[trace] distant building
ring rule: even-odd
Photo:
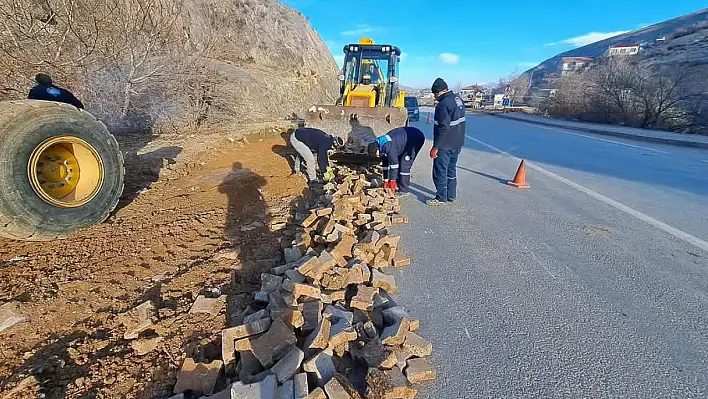
[[[479,93],[485,93],[486,89],[478,85],[470,85],[460,89],[460,93],[457,93],[464,99],[469,97],[473,97]]]
[[[581,72],[591,67],[594,63],[594,59],[589,57],[563,57],[562,75],[567,75],[572,73]]]
[[[608,48],[608,56],[629,55],[635,55],[639,53],[641,47],[640,44],[616,44]]]
[[[484,87],[477,85],[472,85],[460,89],[459,95],[462,100],[467,104],[474,108],[478,108],[484,105],[485,101],[487,97],[486,89]]]

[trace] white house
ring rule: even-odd
[[[593,58],[587,57],[563,57],[562,75],[566,75],[575,72],[581,72],[590,67],[594,60]]]
[[[641,47],[640,44],[615,44],[608,49],[608,56],[627,55],[635,55],[639,53]]]

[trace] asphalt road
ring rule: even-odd
[[[708,396],[708,156],[708,151],[618,140],[526,124],[489,116],[468,116],[468,138],[458,166],[459,192],[456,204],[433,209],[422,202],[433,194],[428,142],[413,168],[414,196],[402,200],[411,224],[402,226],[403,248],[413,259],[413,266],[395,273],[399,287],[398,302],[421,320],[421,333],[434,344],[432,360],[438,371],[438,380],[421,388],[420,398],[517,398],[521,397],[646,398],[695,398]],[[520,157],[529,161],[527,175],[531,190],[517,190],[504,184],[516,171]],[[417,125],[432,138],[432,128],[423,118]]]

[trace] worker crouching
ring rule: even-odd
[[[308,183],[313,184],[321,184],[323,179],[329,181],[333,179],[334,174],[329,166],[329,162],[328,151],[332,148],[340,148],[344,145],[343,138],[332,136],[321,130],[313,128],[306,128],[302,127],[295,130],[290,136],[290,143],[297,152],[294,161],[294,173],[300,173],[301,163],[304,161],[306,165]],[[317,175],[316,165],[319,165],[319,174],[322,179]],[[317,157],[317,161],[315,161],[315,153]]]
[[[384,187],[392,189],[405,196],[409,191],[411,170],[414,162],[418,154],[424,145],[425,139],[423,132],[414,127],[402,127],[391,130],[387,134],[376,139],[376,143],[371,143],[368,148],[368,152],[372,155],[378,156],[382,158]]]

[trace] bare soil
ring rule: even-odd
[[[258,288],[260,273],[281,262],[281,241],[288,245],[292,238],[288,230],[270,231],[270,222],[275,218],[289,215],[294,207],[305,207],[310,195],[303,177],[292,176],[285,152],[286,144],[283,138],[251,139],[251,143],[200,136],[198,143],[187,140],[179,145],[152,145],[156,149],[140,154],[135,148],[126,150],[126,192],[117,211],[107,222],[81,232],[65,240],[37,243],[0,240],[0,302],[17,301],[19,310],[28,320],[0,333],[0,399],[19,398],[169,398],[181,362],[188,355],[202,362],[220,358],[219,332],[228,324],[228,318],[250,301],[249,293]],[[150,299],[158,310],[158,320],[138,341],[124,340],[125,328],[117,316]],[[188,314],[190,307],[198,295],[210,297],[229,296],[226,305],[219,315]],[[151,342],[143,338],[161,338],[153,350],[141,356],[136,349]]]

